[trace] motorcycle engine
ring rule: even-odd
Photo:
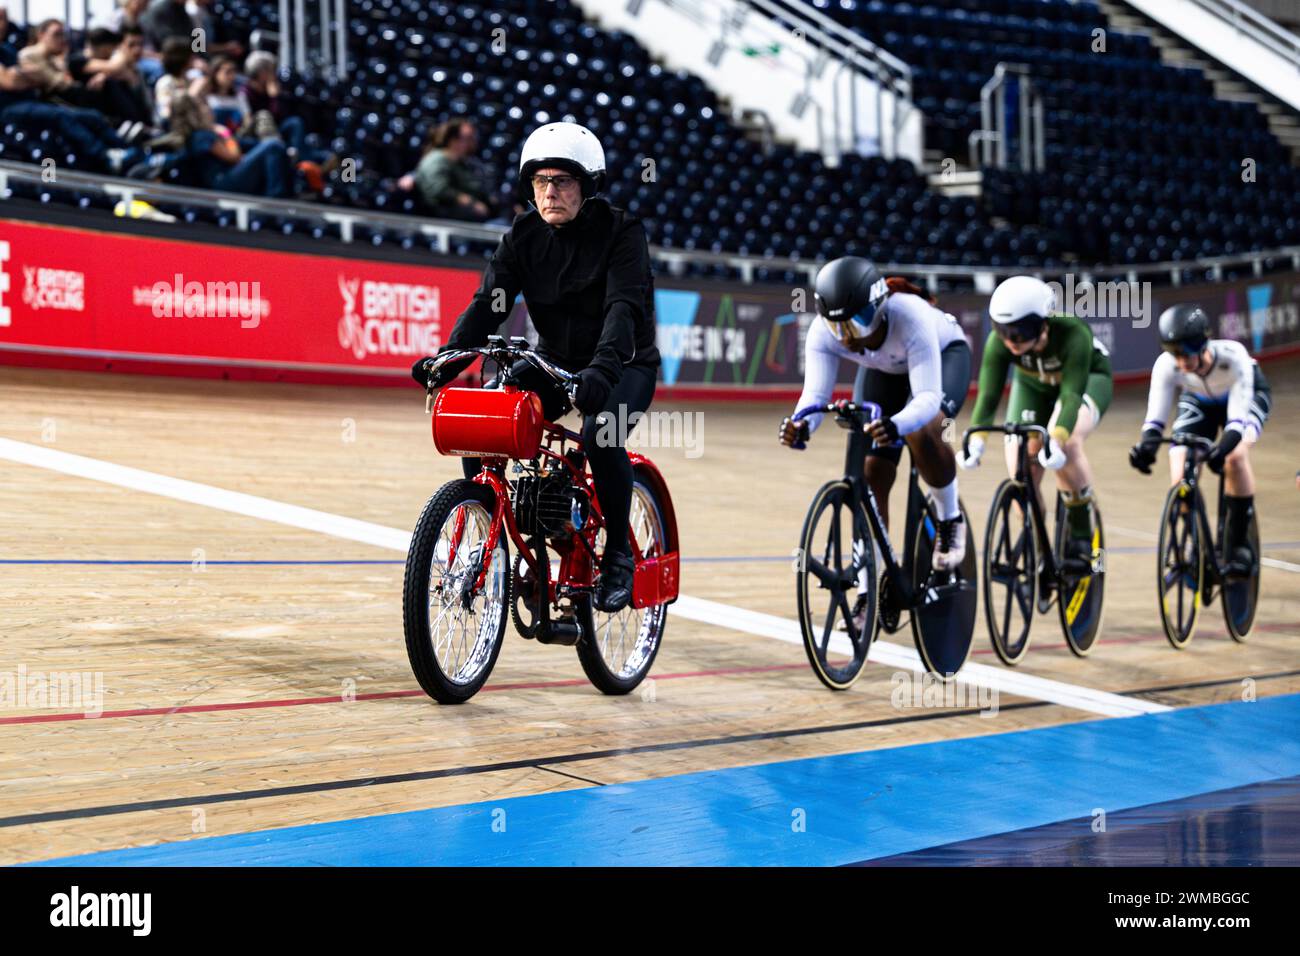
[[[514,502],[516,522],[523,533],[540,533],[549,537],[568,534],[581,529],[588,517],[589,505],[586,495],[564,471],[549,474],[523,476],[516,481]]]

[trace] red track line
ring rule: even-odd
[[[108,711],[95,715],[77,712],[26,715],[0,718],[0,725],[24,724],[192,713],[286,707],[347,702],[340,696],[282,699]],[[804,669],[805,663],[728,668],[655,675],[652,680],[666,680]],[[589,682],[583,679],[486,685],[483,692],[584,686]],[[352,699],[356,701],[378,700],[422,696],[423,690],[412,690],[358,694]],[[1152,633],[1103,639],[1098,644],[1131,644],[1164,639],[1163,633]],[[1296,631],[1294,626],[1275,624],[1256,624],[1255,630],[1289,633]],[[1064,650],[1068,645],[1062,643],[1036,646],[1039,650]],[[994,654],[993,648],[974,648],[972,655]]]
[[[192,713],[346,703],[342,697],[337,696],[283,699],[108,711],[96,715],[77,712],[26,715],[0,718],[0,725],[54,722]],[[794,664],[729,668],[656,675],[651,680],[664,680],[802,669],[806,664]],[[585,678],[555,681],[546,681],[488,685],[482,691],[496,691],[584,686],[589,683]],[[397,691],[357,694],[352,700],[361,701],[423,696],[423,690],[414,689]]]

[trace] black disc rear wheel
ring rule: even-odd
[[[1261,550],[1257,518],[1252,513],[1247,535],[1247,541],[1255,562],[1252,574],[1243,576],[1231,575],[1226,577],[1221,588],[1221,597],[1226,625],[1230,635],[1236,642],[1245,643],[1253,623],[1259,595]],[[1226,554],[1221,560],[1226,563]]]
[[[1067,644],[1077,657],[1086,657],[1093,647],[1101,628],[1104,604],[1105,564],[1105,547],[1104,530],[1100,512],[1094,500],[1089,506],[1089,518],[1091,530],[1088,574],[1063,572],[1059,587],[1058,608],[1062,627]],[[1065,545],[1069,533],[1066,506],[1058,491],[1057,518],[1055,533],[1055,549],[1058,567],[1064,567]]]
[[[962,563],[955,574],[932,571],[932,559],[938,532],[933,501],[927,497],[926,508],[913,545],[913,586],[918,601],[911,614],[914,641],[926,672],[944,681],[951,681],[965,664],[971,651],[977,607],[976,577],[977,565],[969,516],[962,502],[958,502],[967,535],[967,544]]]

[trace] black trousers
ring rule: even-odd
[[[601,509],[606,521],[606,552],[630,553],[628,529],[633,479],[631,464],[625,448],[628,433],[635,419],[648,410],[656,388],[657,367],[627,366],[600,413],[584,416],[581,435]],[[513,367],[512,373],[520,387],[537,392],[542,401],[544,415],[549,422],[563,416],[572,407],[562,389],[545,373],[524,360]],[[481,469],[481,459],[465,458],[462,463],[466,477],[473,478]],[[496,387],[496,379],[485,383],[485,387]]]

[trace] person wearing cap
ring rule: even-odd
[[[971,352],[956,318],[936,307],[917,286],[900,277],[884,277],[870,260],[850,255],[826,263],[815,278],[814,299],[818,317],[809,327],[805,342],[805,382],[795,410],[826,404],[831,398],[841,360],[859,365],[854,391],[855,402],[872,402],[881,407],[881,417],[867,425],[875,443],[866,456],[865,475],[884,523],[888,527],[888,501],[905,441],[921,476],[930,488],[940,521],[931,564],[936,571],[956,570],[965,556],[967,530],[961,515],[954,453],[944,438],[944,424],[955,418],[966,398],[971,372]],[[777,437],[784,446],[802,449],[825,416],[811,413],[797,421],[787,416],[781,423]],[[852,614],[860,627],[865,620],[867,581],[859,581],[859,597]]]
[[[631,601],[633,566],[628,536],[633,477],[624,434],[610,423],[637,422],[653,400],[660,357],[655,343],[654,290],[646,233],[640,220],[599,196],[606,175],[604,149],[591,131],[573,122],[550,123],[533,132],[522,147],[518,186],[533,208],[515,218],[490,260],[477,292],[456,322],[441,351],[480,346],[502,325],[521,293],[539,337],[537,351],[549,361],[578,376],[575,405],[585,415],[582,437],[606,527],[606,543],[594,599],[596,609],[613,614]],[[568,410],[567,399],[547,376],[528,366],[548,419],[555,420]],[[418,383],[435,389],[455,379],[473,360],[446,364],[431,378],[423,358],[411,370]],[[478,474],[479,462],[466,458],[466,475]]]
[[[1016,477],[1020,439],[1029,441],[1033,488],[1038,489],[1044,469],[1054,470],[1066,507],[1069,532],[1066,545],[1066,562],[1077,568],[1091,564],[1093,532],[1090,511],[1093,500],[1091,467],[1084,450],[1084,441],[1100,422],[1114,394],[1109,352],[1082,319],[1056,311],[1053,288],[1039,278],[1025,275],[1007,278],[995,289],[988,307],[993,326],[982,354],[978,392],[972,414],[971,427],[991,425],[1010,369],[1015,367],[1006,419],[1014,423],[1043,425],[1050,436],[1042,448],[1036,435],[1023,439],[1007,436],[1006,461],[1009,476]],[[958,457],[963,468],[977,468],[986,445],[983,434],[971,435],[968,457]]]
[[[1129,452],[1130,465],[1145,474],[1150,474],[1176,390],[1179,396],[1172,433],[1193,433],[1216,443],[1204,460],[1213,472],[1224,474],[1226,519],[1224,533],[1230,566],[1239,573],[1250,573],[1258,556],[1252,553],[1247,539],[1253,511],[1254,478],[1249,456],[1250,447],[1257,441],[1271,409],[1271,389],[1258,365],[1245,346],[1234,340],[1210,338],[1210,319],[1205,311],[1193,302],[1168,307],[1159,317],[1158,330],[1162,351],[1153,365],[1147,412],[1138,443]],[[1169,453],[1171,486],[1182,480],[1187,448],[1175,446]]]

